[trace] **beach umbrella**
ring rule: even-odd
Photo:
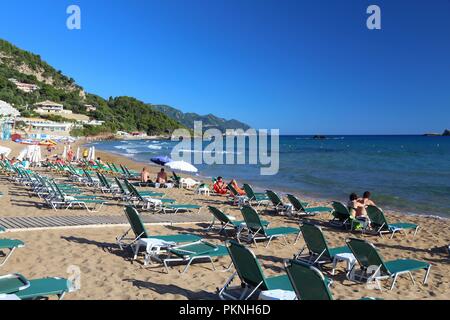
[[[157,156],[159,157],[154,157],[149,160],[154,163],[163,166],[170,162],[172,162],[174,161],[170,158],[166,156]]]
[[[90,159],[94,161],[96,158],[95,152],[95,148],[93,145],[92,150],[92,155],[91,153],[92,159]]]
[[[173,170],[185,171],[186,172],[197,173],[198,171],[198,169],[196,168],[191,164],[184,161],[173,161],[166,164],[164,165],[166,166]]]
[[[76,159],[74,160],[78,161],[80,158],[80,149],[78,146],[76,154]]]
[[[64,146],[64,149],[62,155],[62,159],[66,160],[67,158],[67,146]]]

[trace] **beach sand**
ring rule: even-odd
[[[114,239],[127,230],[127,226],[68,228],[9,232],[2,234],[2,238],[22,239],[27,245],[16,251],[8,263],[0,269],[0,274],[18,272],[30,279],[49,276],[70,277],[73,266],[81,270],[81,290],[66,295],[65,299],[217,299],[216,288],[223,285],[232,272],[213,272],[209,263],[195,263],[186,274],[180,274],[184,266],[174,266],[167,275],[160,265],[144,269],[142,256],[136,261],[132,261],[131,252],[119,250]],[[330,277],[335,281],[330,290],[336,299],[356,299],[367,296],[389,299],[450,299],[450,259],[444,248],[450,244],[450,227],[449,220],[423,216],[404,215],[387,211],[390,220],[416,223],[422,226],[416,236],[398,234],[393,238],[345,232],[327,225],[330,215],[321,215],[310,219],[322,227],[330,246],[342,246],[349,237],[364,238],[375,244],[386,260],[404,258],[423,260],[432,264],[430,278],[426,285],[422,284],[424,271],[415,272],[416,285],[406,276],[401,277],[393,291],[388,290],[390,281],[383,281],[384,291],[369,289],[363,284],[351,282],[345,278],[344,263],[340,263],[336,275]],[[0,190],[4,195],[0,200],[0,217],[29,217],[83,215],[93,215],[85,210],[55,211],[45,207],[37,197],[31,197],[27,188],[11,183],[3,175],[0,179]],[[284,274],[283,260],[291,257],[303,247],[304,243],[301,236],[296,244],[285,245],[283,241],[275,239],[267,249],[262,244],[250,247],[256,254],[267,276]],[[228,213],[242,219],[238,209],[229,205],[224,197],[197,195],[191,190],[179,189],[164,189],[165,194],[181,203],[193,203],[205,206],[212,205],[222,208]],[[205,232],[206,223],[198,224],[148,225],[150,232],[156,234],[175,234],[181,232],[196,234],[215,244],[221,244],[225,240],[223,236]],[[261,212],[262,217],[270,221],[271,227],[284,226],[297,227],[301,219],[275,215],[271,212]],[[136,170],[141,170],[143,165],[124,157],[98,152],[102,160],[125,164]],[[123,206],[105,195],[109,203],[98,215],[123,215]],[[229,256],[219,259],[216,264],[217,269],[225,268],[230,262]],[[9,142],[0,144],[14,149],[12,156],[16,156],[22,146]],[[159,168],[148,166],[155,176]],[[330,267],[325,267],[324,272],[329,275]]]

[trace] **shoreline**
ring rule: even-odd
[[[114,157],[121,161],[129,162],[130,167],[136,170],[142,170],[142,165],[156,170],[162,167],[150,162],[139,161],[127,156],[123,155],[118,152],[101,150],[96,148],[96,153],[106,159],[110,159],[111,162],[114,161]],[[292,193],[295,195],[301,195],[301,198],[315,205],[315,204],[320,205],[329,204],[333,201],[337,201],[325,197],[315,196],[304,196],[299,189],[282,190],[274,188],[272,190],[281,196],[287,193]],[[433,214],[429,214],[414,212],[407,212],[388,207],[384,207],[384,211],[401,216],[413,216],[437,219],[446,221],[450,221],[450,217]],[[205,176],[200,172],[196,175],[185,173],[181,173],[181,176],[195,179],[211,185],[211,177]],[[254,184],[253,181],[247,180],[245,182],[251,183],[257,192],[263,192],[266,188],[258,184]],[[150,141],[160,141],[161,139],[157,137],[153,137],[152,139],[144,139]],[[81,145],[83,147],[91,143],[93,143],[84,141]],[[106,140],[107,141],[126,141],[128,140],[117,139],[112,140]],[[150,170],[151,174],[155,174],[158,172]],[[232,177],[224,177],[225,180],[234,178]],[[105,140],[96,140],[93,142],[101,142]]]

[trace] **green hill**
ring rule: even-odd
[[[206,116],[199,115],[195,113],[185,113],[172,107],[165,105],[153,105],[154,108],[162,112],[172,119],[177,121],[187,127],[193,129],[194,125],[194,121],[202,121],[204,129],[216,128],[224,132],[228,129],[241,129],[246,130],[250,128],[250,126],[237,120],[227,120],[216,116],[212,114],[204,115]]]
[[[65,109],[82,114],[87,114],[95,119],[106,121],[104,126],[87,126],[82,130],[78,130],[73,134],[82,135],[91,135],[114,132],[118,130],[129,131],[141,131],[150,134],[167,134],[178,128],[183,128],[183,125],[143,102],[131,97],[118,97],[107,100],[93,94],[85,93],[82,87],[76,84],[75,80],[58,71],[42,60],[40,56],[20,49],[5,40],[0,39],[0,99],[11,104],[21,112],[23,116],[36,116],[27,107],[41,101],[48,100],[63,104]],[[20,82],[37,85],[38,89],[29,93],[19,90],[10,79],[15,79]],[[87,113],[85,105],[93,105],[98,109],[92,113]]]

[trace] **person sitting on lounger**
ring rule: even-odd
[[[163,167],[160,172],[157,174],[156,183],[163,184],[167,183],[168,181],[167,174],[164,169]]]
[[[372,194],[368,191],[366,191],[365,193],[364,191],[363,197],[358,199],[358,202],[364,205],[365,208],[370,205],[373,206],[375,206],[375,203],[370,199],[371,195]]]
[[[356,224],[356,228],[354,229],[358,230],[362,228],[369,221],[368,218],[365,205],[358,201],[358,197],[355,192],[350,195],[350,200],[348,204],[348,207],[353,219],[359,220],[360,224]]]
[[[149,182],[150,178],[150,174],[147,168],[145,167],[144,167],[141,173],[141,183],[145,183],[145,184]]]
[[[218,177],[216,182],[214,184],[213,188],[215,192],[219,194],[224,195],[228,193],[228,190],[226,185],[224,182],[222,177]]]
[[[246,192],[238,186],[238,185],[237,181],[233,179],[230,183],[238,193],[241,197],[242,196],[246,195]]]

